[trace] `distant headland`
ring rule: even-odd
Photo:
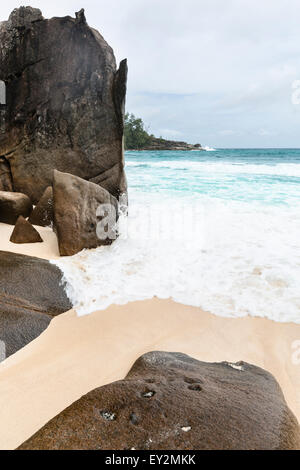
[[[136,118],[134,114],[127,113],[125,116],[125,128],[124,132],[125,144],[125,149],[128,150],[179,150],[187,151],[192,150],[206,150],[199,144],[191,144],[181,141],[166,140],[161,137],[157,139],[153,134],[149,134],[145,128],[144,121],[140,118]]]

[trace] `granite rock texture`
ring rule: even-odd
[[[10,166],[8,162],[5,158],[0,158],[0,191],[8,191],[12,192],[13,190],[12,178],[11,175]]]
[[[65,293],[62,282],[62,274],[59,268],[45,260],[13,253],[0,251],[0,341],[5,343],[7,357],[23,347],[35,338],[46,328],[53,317],[69,310],[72,306]]]
[[[32,226],[30,222],[26,220],[22,215],[18,219],[11,236],[10,241],[15,244],[34,243],[43,242],[42,238],[36,229]]]
[[[4,191],[0,191],[0,222],[12,225],[14,225],[19,217],[20,216],[27,218],[30,214],[32,210],[32,205],[29,197],[24,194],[12,192]]]
[[[101,218],[108,221],[108,230],[107,235],[112,234],[117,235],[114,229],[116,225],[118,214],[118,201],[110,193],[100,186],[82,179],[73,175],[54,171],[53,186],[54,214],[54,228],[56,232],[61,256],[70,256],[75,254],[86,248],[95,248],[102,245],[111,244],[115,238],[105,238],[106,234],[105,229],[103,238],[99,237],[99,232],[97,232],[98,224],[101,223]],[[103,203],[113,210],[108,217],[103,218],[98,211]],[[103,212],[104,217],[107,212]]]
[[[33,225],[41,226],[45,227],[52,226],[53,222],[53,187],[48,187],[45,191],[41,198],[33,210],[29,218],[29,222]]]

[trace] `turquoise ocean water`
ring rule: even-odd
[[[178,151],[165,151],[155,152],[145,151],[137,152],[131,151],[126,153],[127,173],[130,189],[142,192],[156,192],[172,194],[176,197],[184,197],[188,194],[200,199],[203,195],[227,201],[257,202],[268,205],[290,205],[300,203],[300,150],[272,149],[243,149],[219,150],[207,152],[199,151],[184,152]]]
[[[290,321],[300,323],[300,150],[260,149],[242,149],[226,150],[218,149],[214,151],[170,152],[126,152],[126,170],[129,188],[129,218],[121,221],[121,237],[110,247],[104,247],[77,255],[71,259],[58,261],[64,271],[69,295],[77,307],[79,314],[86,314],[98,308],[104,308],[112,303],[121,303],[154,297],[171,298],[179,302],[200,307],[217,315],[234,317],[251,316],[266,317],[281,322]]]

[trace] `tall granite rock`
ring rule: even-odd
[[[40,10],[29,7],[21,7],[13,11],[7,21],[0,23],[0,78],[6,85],[5,125],[1,117],[2,129],[0,136],[0,161],[9,167],[14,190],[28,195],[36,204],[51,183],[54,169],[72,174],[100,185],[117,198],[126,191],[126,180],[124,172],[123,141],[124,114],[127,74],[127,60],[122,61],[118,70],[112,49],[97,31],[88,26],[83,11],[76,13],[76,19],[69,16],[61,18],[44,19]]]

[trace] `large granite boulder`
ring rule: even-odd
[[[32,226],[30,222],[25,219],[21,215],[18,219],[11,236],[10,239],[11,242],[16,244],[33,243],[43,242],[42,238],[36,229]]]
[[[31,311],[22,312],[18,307],[15,311],[12,307],[8,312],[7,309],[2,310],[0,305],[0,362],[24,347],[39,336],[50,324],[52,317],[46,314],[42,314]]]
[[[29,216],[32,210],[32,205],[29,197],[24,194],[4,191],[0,191],[0,222],[15,225],[17,220],[21,215],[26,218]]]
[[[287,406],[280,388],[273,376],[260,368],[244,363],[231,364],[225,363],[204,363],[180,353],[151,352],[139,358],[125,379],[102,387],[87,394],[53,419],[19,448],[23,450],[36,449],[55,449],[162,450],[251,449],[295,449],[300,447],[299,426],[296,419]]]
[[[29,222],[33,225],[41,226],[46,227],[53,225],[53,191],[52,187],[47,187],[43,195],[33,210],[29,218]]]
[[[40,334],[48,325],[51,318],[69,310],[72,306],[66,295],[62,282],[62,274],[59,268],[45,260],[41,259],[7,252],[0,251],[0,338],[5,344],[7,357],[27,344]]]
[[[116,197],[127,191],[124,170],[123,143],[124,107],[126,90],[127,70],[126,60],[122,62],[118,71],[112,49],[98,32],[88,26],[83,11],[78,12],[75,19],[69,16],[61,18],[44,19],[40,10],[29,7],[22,7],[13,11],[8,20],[0,23],[0,79],[6,82],[6,99],[5,132],[1,132],[0,145],[0,158],[5,157],[11,172],[14,190],[28,195],[34,204],[38,202],[46,188],[52,184],[53,169],[74,174],[101,185]]]
[[[95,248],[98,246],[110,244],[115,238],[109,238],[99,237],[98,227],[101,222],[101,216],[98,210],[102,203],[112,208],[112,212],[107,216],[109,234],[115,235],[114,227],[115,228],[118,211],[118,202],[110,193],[100,186],[69,174],[59,172],[55,170],[53,181],[54,217],[54,227],[57,234],[60,254],[63,256],[70,256],[75,254],[86,248]]]

